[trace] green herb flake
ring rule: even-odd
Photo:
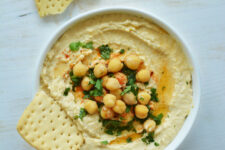
[[[80,109],[79,117],[82,121],[83,119],[87,114],[86,110],[83,108]]]
[[[75,115],[74,118],[76,120],[80,117],[77,115]]]
[[[157,102],[159,101],[158,96],[158,92],[157,94],[156,88],[151,88],[151,100]]]
[[[78,51],[79,49],[82,45],[82,44],[79,40],[78,42],[74,42],[70,43],[70,45],[69,46],[71,51]]]
[[[155,142],[154,144],[155,146],[159,146],[159,143]]]
[[[123,49],[122,49],[120,50],[120,54],[122,54],[126,51]]]
[[[128,105],[126,108],[125,112],[128,113],[130,112],[131,107]]]
[[[150,82],[144,82],[144,84],[146,87],[149,83]]]
[[[67,96],[70,90],[70,88],[66,88],[63,94],[65,95],[63,96]]]
[[[130,92],[131,90],[131,86],[126,86],[125,88],[121,93],[122,96],[125,94]]]
[[[142,97],[139,99],[142,101],[144,101],[144,98]]]
[[[151,114],[148,116],[151,118],[156,122],[156,125],[160,125],[161,123],[162,117],[163,119],[163,114],[161,112],[159,115],[155,116]]]
[[[108,144],[108,141],[101,141],[101,144],[106,145]]]
[[[87,43],[82,45],[83,48],[92,49],[93,50],[94,49],[93,44],[93,42],[91,41]]]
[[[127,143],[131,143],[132,142],[132,138],[130,137],[129,136],[126,140]]]
[[[114,51],[107,45],[102,45],[99,47],[98,48],[100,51],[101,57],[106,60],[110,58],[110,54]]]
[[[154,142],[154,132],[149,132],[148,135],[141,139],[144,143],[148,145],[149,144],[153,142]]]
[[[80,77],[78,77],[74,75],[70,77],[72,78],[71,79],[73,82],[73,86],[75,87],[80,85],[82,78]]]

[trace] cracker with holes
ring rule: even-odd
[[[83,141],[82,135],[78,132],[76,127],[71,119],[67,117],[64,111],[55,103],[53,99],[48,96],[45,92],[39,90],[33,100],[30,104],[26,109],[18,122],[17,129],[21,136],[30,144],[34,147],[38,149],[48,150],[63,149],[69,150],[69,149],[73,150],[77,150],[82,145]]]
[[[42,17],[49,15],[53,15],[62,13],[69,5],[73,0],[35,0],[36,6],[37,6],[39,15]]]

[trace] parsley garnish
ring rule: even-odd
[[[100,45],[102,46],[98,47],[99,51],[100,49],[101,57],[106,60],[110,58],[110,54],[111,54],[113,50],[107,45]]]
[[[158,97],[158,93],[156,92],[156,88],[151,88],[151,100],[157,102],[159,101]]]
[[[83,108],[80,109],[79,117],[82,121],[83,120],[83,116],[84,118],[87,114],[86,110]]]
[[[123,49],[122,49],[120,50],[120,54],[122,54],[126,51]]]
[[[129,104],[126,108],[125,112],[128,113],[130,112],[131,106]]]
[[[159,146],[159,143],[155,142],[154,144],[155,146]]]
[[[74,42],[70,43],[70,45],[69,46],[71,51],[78,51],[80,47],[81,45],[82,47],[82,44],[79,40],[78,42]]]
[[[155,116],[151,114],[148,116],[151,118],[156,122],[156,126],[157,125],[161,124],[161,121],[163,117],[163,114],[161,112],[159,115]]]
[[[93,49],[93,42],[91,41],[87,43],[82,45],[83,48],[92,49]]]
[[[124,65],[123,69],[122,70],[123,73],[127,75],[128,83],[127,83],[125,88],[123,92],[121,92],[121,95],[124,95],[126,93],[132,92],[136,97],[138,93],[138,88],[136,84],[135,85],[136,79],[136,71],[134,71],[130,69]]]
[[[126,140],[127,143],[131,143],[132,142],[132,138],[130,137],[129,136]]]
[[[142,101],[144,101],[144,98],[142,97],[139,99]]]
[[[124,124],[120,121],[114,120],[107,120],[103,119],[101,120],[102,122],[103,127],[105,127],[105,133],[109,134],[110,135],[120,135],[122,131],[126,130],[131,131],[129,130],[133,129],[132,121],[128,122],[127,125],[122,125]]]
[[[101,141],[101,144],[107,145],[108,143],[108,141]]]
[[[80,47],[91,49],[93,49],[93,42],[91,41],[87,43],[86,44],[79,41],[78,42],[74,42],[70,43],[70,45],[69,46],[71,51],[77,51],[81,48]]]
[[[79,118],[78,114],[77,116],[76,114],[74,117],[75,120]]]
[[[70,88],[66,88],[64,92],[64,96],[67,96],[70,90]]]
[[[145,144],[151,144],[149,143],[154,142],[154,137],[153,139],[154,135],[154,132],[149,132],[148,135],[141,139]]]

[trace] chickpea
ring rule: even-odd
[[[133,124],[134,130],[135,128],[136,133],[142,133],[144,129],[143,125],[139,122],[138,121],[134,121]]]
[[[105,106],[103,106],[101,110],[101,114],[100,112],[102,118],[105,119],[112,119],[114,117],[114,113],[112,109]]]
[[[121,100],[117,100],[115,106],[113,107],[113,111],[119,114],[121,114],[125,112],[126,108],[126,104]]]
[[[75,76],[80,77],[85,76],[85,74],[86,74],[88,70],[88,66],[85,65],[80,62],[73,67],[73,72]]]
[[[104,76],[102,79],[102,86],[105,87],[106,87],[106,84],[109,78],[108,76]]]
[[[94,75],[98,78],[99,78],[107,74],[107,69],[105,65],[100,63],[98,64],[94,67]]]
[[[107,80],[106,87],[108,90],[115,90],[120,88],[121,86],[118,80],[114,78],[110,78]]]
[[[141,105],[139,104],[135,106],[135,114],[137,118],[142,119],[146,118],[148,115],[148,110],[149,112],[148,108],[144,105]]]
[[[90,114],[94,114],[98,112],[98,106],[96,102],[91,100],[85,100],[84,105],[85,110]]]
[[[128,80],[126,75],[124,73],[118,72],[116,73],[115,73],[114,77],[115,75],[115,77],[119,82],[122,87],[125,87]]]
[[[134,105],[138,103],[137,102],[135,95],[131,92],[127,93],[123,95],[123,100],[124,100],[126,104],[130,105]]]
[[[130,55],[125,58],[125,63],[128,68],[134,70],[138,69],[138,68],[140,65],[142,61],[138,56],[134,55]]]
[[[127,112],[129,113],[123,112],[125,113],[121,114],[122,119],[123,117],[122,121],[123,123],[127,123],[133,120],[134,116],[134,113],[133,115],[132,111]]]
[[[147,132],[151,132],[155,130],[156,126],[156,125],[155,121],[154,121],[150,119],[149,119],[145,121],[144,124],[144,128]]]
[[[121,99],[121,94],[122,90],[121,89],[117,89],[109,92],[117,97],[115,98],[117,99]]]
[[[89,77],[85,77],[82,79],[81,86],[83,89],[83,90],[88,91],[93,87],[93,84],[89,84],[90,80],[90,78]]]
[[[110,60],[108,66],[108,71],[111,72],[116,72],[120,71],[123,67],[123,63],[121,62],[119,58],[114,58]]]
[[[150,79],[150,74],[149,70],[145,69],[143,69],[139,71],[138,72],[136,75],[136,77],[137,81],[144,82],[148,82]]]
[[[140,104],[147,105],[149,102],[151,97],[150,94],[146,93],[148,92],[143,91],[141,92],[139,92],[138,95],[138,100]]]
[[[105,106],[110,108],[114,106],[116,102],[116,96],[115,96],[111,94],[106,94],[103,99],[103,104],[104,102]]]

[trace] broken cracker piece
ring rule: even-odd
[[[53,15],[62,13],[69,5],[73,0],[35,0],[36,5],[38,9],[38,12],[41,18],[42,17],[49,15]]]
[[[63,149],[70,150],[75,150],[79,149],[83,142],[83,136],[78,132],[77,128],[73,122],[70,118],[66,116],[66,114],[55,101],[44,92],[39,90],[33,100],[26,109],[18,122],[17,129],[20,135],[30,144],[37,149],[58,149],[65,150]]]

